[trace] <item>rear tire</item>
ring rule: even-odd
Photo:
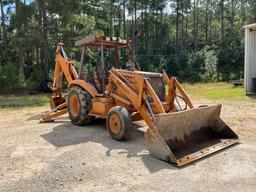
[[[52,92],[50,88],[48,87],[48,83],[54,83],[50,80],[44,80],[40,82],[40,91],[41,91],[45,93],[51,93]]]
[[[114,140],[120,141],[127,140],[130,136],[132,132],[132,122],[131,117],[127,110],[123,107],[119,106],[114,106],[116,107],[111,108],[109,112],[108,113],[106,121],[106,125],[110,135]]]
[[[92,104],[91,97],[87,91],[78,86],[72,86],[69,92],[68,99],[68,111],[69,117],[71,120],[72,124],[77,125],[85,125],[90,123],[92,119],[92,117],[88,115],[92,108]]]

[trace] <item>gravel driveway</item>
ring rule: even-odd
[[[36,114],[45,111],[47,107],[31,107],[2,110],[0,116],[0,191],[48,192],[61,191],[144,191],[221,191],[225,192],[232,191],[256,191],[256,107],[254,103],[242,103],[238,105],[230,102],[225,104],[222,114],[224,118],[240,136],[241,143],[218,153],[212,155],[182,168],[178,168],[172,165],[156,159],[148,154],[144,144],[143,134],[145,127],[140,122],[140,128],[134,131],[131,140],[124,142],[118,142],[111,139],[108,134],[103,123],[85,127],[78,127],[71,124],[65,115],[57,121],[49,123],[39,123]]]

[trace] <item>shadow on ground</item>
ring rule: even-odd
[[[92,126],[86,126],[81,127],[72,125],[70,122],[59,125],[53,128],[51,132],[41,135],[42,137],[53,145],[58,148],[72,145],[76,145],[81,143],[92,142],[99,143],[107,148],[106,156],[111,156],[111,151],[117,149],[121,149],[125,151],[119,152],[119,154],[127,153],[127,158],[140,157],[143,162],[147,168],[151,172],[155,172],[159,171],[163,169],[177,169],[175,166],[157,159],[152,156],[145,150],[144,137],[144,131],[141,125],[134,124],[134,130],[130,140],[123,142],[119,142],[111,139],[105,127],[105,122],[100,121]]]
[[[256,99],[256,95],[254,94],[250,95],[246,95],[247,97],[253,100],[255,100]]]
[[[163,169],[183,169],[190,166],[195,164],[200,161],[206,159],[204,158],[198,159],[198,160],[180,168],[177,168],[176,166],[157,159],[149,154],[146,149],[144,142],[144,133],[146,129],[145,124],[134,124],[134,130],[130,140],[123,142],[119,142],[111,139],[105,127],[105,122],[103,121],[94,122],[94,124],[90,126],[75,126],[68,122],[66,118],[62,119],[61,124],[53,128],[51,132],[41,135],[42,137],[53,145],[58,148],[89,142],[99,143],[107,148],[106,152],[106,156],[111,156],[112,150],[120,149],[124,150],[119,154],[127,153],[127,158],[140,157],[143,162],[147,168],[151,172],[156,172]],[[228,149],[227,148],[216,152],[210,156],[217,154],[222,151]],[[52,123],[60,123],[59,121]],[[205,158],[210,158],[209,155]]]

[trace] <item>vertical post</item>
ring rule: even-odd
[[[83,46],[82,51],[81,60],[80,62],[79,73],[78,77],[80,80],[82,72],[83,68],[84,61],[85,51],[85,46]]]
[[[117,68],[121,68],[120,62],[120,58],[119,49],[118,47],[115,47],[115,61]]]
[[[101,38],[101,59],[102,73],[103,77],[102,78],[102,89],[104,97],[105,95],[105,90],[104,83],[105,77],[104,79],[105,71],[104,56],[104,49],[103,42],[103,38]]]
[[[249,85],[248,76],[248,72],[249,60],[250,58],[248,57],[249,53],[249,40],[248,42],[249,36],[249,29],[247,28],[245,28],[245,55],[244,57],[245,61],[244,59],[245,64],[244,71],[244,86],[246,95],[248,92],[249,94],[248,83]]]
[[[135,61],[136,63],[135,58],[135,51],[136,47],[135,42],[135,34],[133,34],[132,39],[132,71],[134,71],[135,67]]]

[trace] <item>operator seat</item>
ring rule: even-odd
[[[108,83],[108,73],[105,67],[100,63],[96,66],[96,75],[98,80],[99,86],[99,92],[102,92],[103,88],[103,86],[107,85]]]

